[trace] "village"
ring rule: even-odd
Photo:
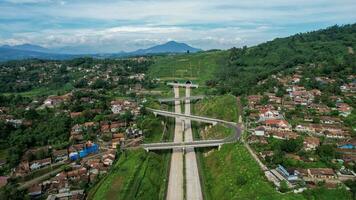
[[[356,140],[352,137],[355,131],[352,127],[354,122],[346,123],[346,118],[352,113],[353,107],[347,103],[354,101],[356,90],[355,76],[348,76],[348,84],[337,85],[341,89],[341,94],[325,98],[322,91],[314,88],[306,90],[301,81],[308,81],[309,77],[303,77],[307,69],[298,66],[292,74],[278,74],[271,77],[276,85],[273,90],[259,95],[251,95],[246,98],[244,110],[244,120],[248,130],[247,145],[262,168],[267,178],[281,191],[286,191],[292,189],[297,193],[301,192],[308,188],[312,188],[318,185],[323,185],[329,188],[335,188],[341,185],[343,181],[356,179]],[[335,83],[334,79],[327,77],[315,77],[316,82],[324,86]],[[264,84],[263,80],[258,84]]]
[[[25,109],[37,112],[48,110],[65,115],[69,120],[71,125],[68,129],[67,138],[67,142],[64,138],[65,143],[57,146],[46,145],[29,149],[24,152],[18,165],[12,169],[9,176],[0,176],[0,187],[6,185],[9,180],[14,181],[18,183],[20,188],[27,189],[28,195],[32,198],[45,197],[50,200],[59,199],[83,199],[85,196],[85,189],[95,184],[102,177],[109,172],[110,168],[117,158],[117,152],[125,146],[137,145],[142,139],[143,133],[137,126],[135,120],[140,114],[141,104],[133,100],[123,99],[114,99],[106,98],[96,90],[86,89],[79,89],[63,95],[57,96],[52,95],[41,101],[30,102]],[[13,128],[16,129],[22,127],[31,128],[32,124],[31,120],[18,119],[9,113],[11,109],[4,107],[0,107],[0,118]],[[92,108],[97,106],[89,106],[101,102],[103,108]],[[6,160],[1,160],[1,167],[6,165]],[[76,107],[79,103],[83,108],[79,109]]]

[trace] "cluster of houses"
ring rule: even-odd
[[[344,95],[342,96],[331,96],[330,100],[335,103],[333,108],[319,102],[322,91],[316,89],[308,90],[299,84],[302,78],[300,70],[290,76],[273,76],[285,87],[284,95],[276,96],[278,89],[275,87],[275,92],[258,95],[251,95],[247,97],[247,106],[244,108],[248,111],[247,125],[249,129],[250,135],[247,140],[249,144],[264,145],[268,145],[268,138],[271,137],[278,140],[288,140],[292,139],[303,138],[303,145],[302,149],[306,152],[314,152],[320,145],[327,144],[336,144],[336,152],[341,155],[341,159],[335,158],[332,161],[353,166],[356,162],[356,140],[352,139],[352,129],[344,124],[343,119],[350,115],[353,109],[349,104],[343,101],[344,98],[349,98],[350,94],[354,94],[356,82],[353,76],[353,82],[342,85],[340,88]],[[295,186],[297,182],[303,181],[311,184],[320,181],[325,181],[328,183],[340,183],[340,181],[350,179],[356,180],[356,174],[351,170],[344,167],[338,170],[327,168],[309,168],[305,169],[289,168],[279,165],[276,168],[265,171],[266,177],[280,187],[280,181],[286,181],[290,187]],[[286,153],[286,157],[297,161],[306,162],[314,162],[315,158],[311,157],[305,158],[293,153]],[[257,152],[257,156],[261,159],[265,161],[274,155],[274,151],[263,151]],[[315,79],[323,84],[335,83],[335,80],[327,77],[318,77]],[[293,115],[286,119],[285,114],[290,111],[295,111],[297,106],[302,108],[297,115]],[[312,113],[307,111],[312,109]]]
[[[71,112],[66,110],[62,111],[70,115],[72,121],[81,122],[73,125],[70,129],[69,136],[69,146],[61,149],[55,149],[51,146],[39,147],[27,150],[24,154],[19,164],[12,171],[11,177],[17,177],[26,179],[43,168],[55,170],[65,166],[67,167],[54,177],[40,183],[37,183],[28,188],[29,195],[34,198],[48,196],[48,199],[82,199],[86,196],[83,188],[80,188],[78,183],[93,183],[97,181],[99,177],[107,173],[110,168],[113,164],[116,158],[116,149],[124,144],[126,139],[142,137],[143,135],[142,131],[132,122],[127,122],[118,116],[130,112],[134,117],[140,114],[140,106],[135,102],[127,100],[115,100],[108,103],[110,106],[105,119],[101,121],[90,121],[82,122],[86,118],[77,119],[83,116],[83,112]],[[58,108],[59,105],[64,104],[70,105],[74,101],[78,101],[71,92],[61,96],[48,96],[38,108]],[[16,119],[8,115],[8,108],[0,108],[0,117],[4,117],[4,121],[17,127],[28,124],[25,120]],[[94,103],[95,99],[83,96],[85,97],[80,97],[80,102]],[[0,177],[0,184],[6,185],[8,177]],[[90,111],[95,114],[100,114],[104,112],[99,109],[91,109]],[[91,142],[88,138],[95,139],[95,143]]]
[[[85,196],[84,190],[79,187],[79,183],[85,184],[94,183],[98,180],[98,176],[106,174],[112,165],[116,157],[115,150],[109,150],[104,153],[98,157],[83,159],[78,163],[71,163],[68,167],[68,169],[64,170],[48,180],[44,181],[41,183],[32,185],[29,189],[29,195],[34,198],[45,194],[49,200],[54,199],[83,199]]]
[[[116,101],[111,101],[111,111],[115,114],[122,114],[126,112],[126,111],[130,111],[132,114],[137,115],[140,113],[140,107],[134,102],[126,100],[114,100]]]
[[[72,97],[72,93],[67,93],[67,94],[60,96],[53,96],[55,95],[47,97],[48,98],[44,100],[42,107],[45,108],[45,107],[52,108],[57,106],[63,103],[70,101]]]
[[[51,169],[57,169],[60,167],[67,166],[64,171],[60,172],[54,177],[48,180],[32,185],[28,190],[31,197],[35,198],[40,196],[47,195],[49,199],[83,199],[86,193],[75,191],[82,191],[78,184],[79,183],[94,183],[99,176],[106,174],[116,159],[116,152],[115,147],[103,150],[99,153],[99,147],[97,144],[87,141],[86,143],[74,144],[65,149],[53,149],[50,147],[44,147],[28,150],[25,154],[23,159],[30,158],[38,154],[42,154],[48,156],[47,158],[36,160],[22,160],[18,166],[13,171],[13,176],[18,177],[25,177],[38,170],[41,168],[51,167]],[[121,134],[113,134],[113,138],[122,140],[125,137]]]

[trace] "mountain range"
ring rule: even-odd
[[[190,52],[194,53],[203,50],[196,48],[192,47],[184,43],[180,43],[173,41],[169,41],[169,42],[151,47],[146,49],[139,49],[135,51],[129,52],[107,53],[102,54],[96,53],[89,54],[87,53],[79,53],[75,54],[77,47],[66,47],[58,49],[53,49],[45,48],[41,46],[30,44],[15,45],[13,46],[6,45],[0,46],[0,61],[14,60],[34,58],[45,59],[58,59],[60,60],[86,56],[98,58],[121,57],[127,56],[146,55],[150,54],[173,53],[183,53]]]

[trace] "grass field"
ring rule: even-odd
[[[107,200],[112,200],[125,199],[129,200],[134,199],[164,199],[166,182],[166,169],[167,161],[169,156],[165,153],[157,154],[151,152],[147,153],[143,150],[136,150],[134,151],[128,151],[122,154],[118,161],[107,176],[102,180],[89,192],[88,199]]]

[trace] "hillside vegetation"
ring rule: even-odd
[[[353,25],[335,26],[322,30],[298,34],[284,38],[277,38],[272,41],[261,44],[254,47],[232,48],[229,52],[229,57],[224,65],[219,68],[216,78],[209,81],[211,86],[218,86],[218,93],[226,93],[231,92],[236,95],[254,93],[258,88],[257,83],[270,75],[275,74],[283,70],[300,65],[311,63],[321,65],[330,75],[333,72],[339,72],[347,68],[352,68],[351,71],[356,74],[356,58],[352,51],[356,48],[356,24]]]

